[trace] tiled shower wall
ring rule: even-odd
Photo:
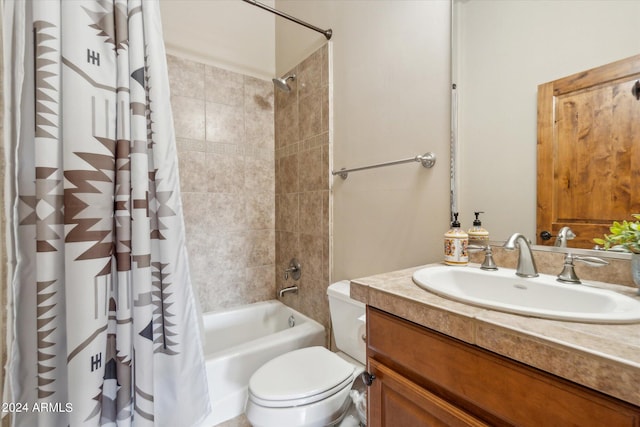
[[[329,59],[328,45],[324,45],[289,72],[296,74],[296,79],[288,82],[292,89],[288,94],[276,89],[275,98],[276,224],[276,289],[296,285],[300,288],[297,294],[287,293],[281,299],[284,303],[322,323],[329,331],[329,312],[326,292],[329,282],[329,157],[330,153],[329,122]],[[285,281],[283,276],[291,258],[297,258],[302,268],[301,280],[295,282],[290,278]]]
[[[168,63],[172,106],[178,150],[182,197],[187,237],[187,245],[192,279],[202,310],[207,311],[270,299],[275,297],[275,212],[274,123],[273,82],[261,80],[192,61],[168,55]]]

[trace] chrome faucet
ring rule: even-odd
[[[570,227],[566,226],[561,228],[556,237],[555,244],[556,247],[561,247],[566,248],[567,246],[567,241],[575,238],[576,234],[572,231]]]
[[[508,250],[513,250],[519,247],[519,254],[516,275],[523,277],[537,277],[538,275],[537,269],[528,239],[523,235],[519,233],[514,233],[505,243],[503,247]]]
[[[572,231],[570,227],[564,225],[559,231],[557,235],[553,235],[548,231],[542,231],[539,235],[541,239],[546,241],[554,237],[556,238],[554,246],[559,247],[566,248],[568,245],[568,240],[573,240],[577,235]]]

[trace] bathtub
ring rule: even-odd
[[[270,300],[215,312],[205,313],[203,317],[204,331],[204,350],[209,391],[212,407],[212,413],[200,426],[211,427],[244,413],[250,376],[262,365],[278,355],[300,348],[325,344],[325,327],[276,300]]]

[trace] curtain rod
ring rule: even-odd
[[[266,10],[291,21],[323,34],[327,40],[330,40],[332,36],[332,29],[324,30],[320,28],[299,19],[278,10],[254,0],[242,0],[245,2]]]

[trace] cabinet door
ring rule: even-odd
[[[382,364],[373,359],[368,359],[369,372],[376,376],[368,391],[369,427],[429,427],[488,426],[486,424],[451,404],[424,389]]]

